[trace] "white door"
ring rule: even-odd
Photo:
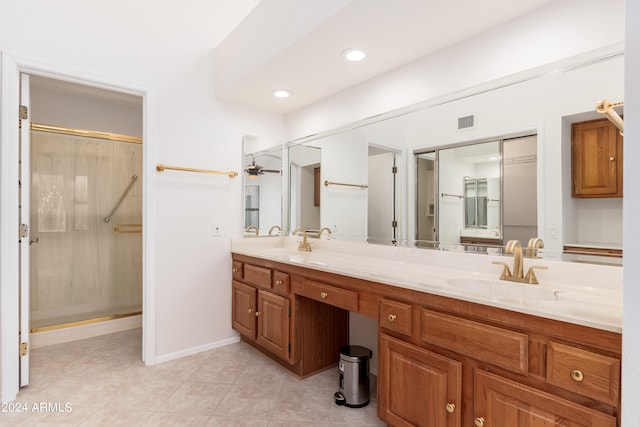
[[[20,243],[19,272],[20,288],[19,292],[20,308],[19,340],[20,344],[20,362],[19,383],[21,387],[29,385],[29,357],[30,309],[29,296],[30,288],[29,265],[29,254],[31,242],[30,234],[30,147],[29,90],[29,75],[22,73],[21,77],[20,92],[20,105],[27,108],[27,118],[21,119],[20,136],[20,166],[19,170],[20,176],[19,184],[20,188],[19,195]]]

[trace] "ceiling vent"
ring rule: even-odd
[[[473,128],[475,123],[475,119],[474,115],[471,115],[467,116],[458,118],[458,130]]]

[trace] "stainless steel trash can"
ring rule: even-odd
[[[334,394],[336,404],[354,408],[359,408],[368,405],[370,400],[369,367],[370,359],[372,356],[372,351],[365,347],[354,345],[349,345],[340,348],[339,369],[339,391]]]

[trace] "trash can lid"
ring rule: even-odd
[[[347,360],[347,358],[351,358],[357,360],[366,360],[372,356],[372,351],[366,347],[355,345],[349,345],[341,347],[340,352],[340,356],[343,360]]]

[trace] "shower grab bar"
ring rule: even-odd
[[[119,199],[114,206],[108,215],[104,218],[104,222],[109,222],[112,216],[118,208],[128,193],[131,189],[137,179],[137,175],[133,175],[130,182],[123,192]]]
[[[114,233],[118,234],[141,233],[142,233],[142,224],[115,224],[114,227]]]

